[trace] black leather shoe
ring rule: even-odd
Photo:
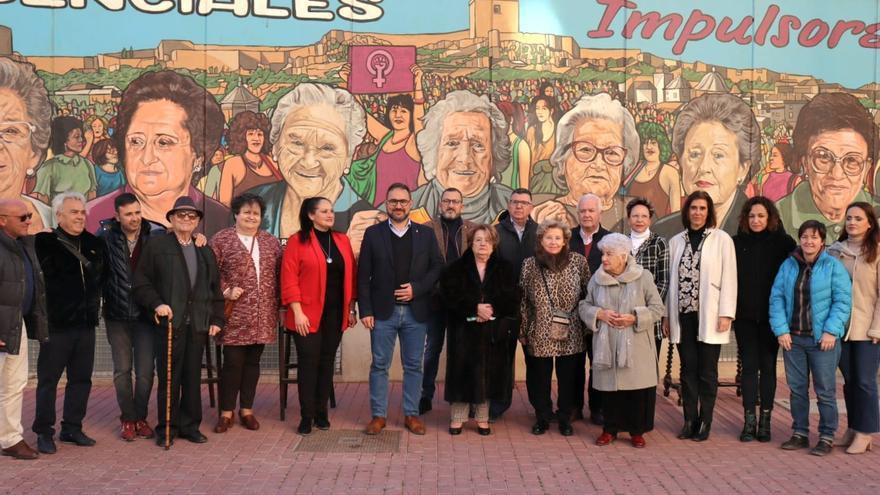
[[[297,431],[298,435],[306,436],[312,433],[312,420],[309,418],[302,418],[298,426]]]
[[[531,431],[535,435],[541,435],[545,433],[549,429],[549,425],[548,421],[542,419],[538,419],[534,424]]]
[[[199,431],[195,430],[194,432],[184,434],[183,432],[178,436],[189,441],[193,443],[200,444],[208,442],[208,438]]]
[[[696,423],[694,421],[686,420],[684,424],[677,437],[677,438],[682,440],[686,439],[690,439],[694,437],[696,427]]]
[[[809,447],[809,442],[808,437],[798,434],[794,434],[791,438],[782,444],[781,447],[784,450],[797,450]]]
[[[40,453],[47,454],[54,454],[58,451],[54,440],[52,435],[44,434],[40,434],[37,438],[37,448]]]
[[[742,442],[750,442],[756,439],[757,431],[757,418],[753,409],[745,412],[743,429],[740,435],[739,440]]]
[[[455,427],[451,427],[451,425],[448,429],[450,435],[456,436],[461,434],[463,430],[463,426]]]
[[[478,426],[477,430],[479,435],[483,436],[487,436],[491,434],[491,428],[489,427],[483,428]]]
[[[825,438],[821,438],[818,442],[813,449],[810,450],[810,454],[816,456],[826,456],[832,452],[833,445],[833,441]]]
[[[758,422],[756,437],[759,442],[769,442],[771,439],[771,420],[772,410],[761,410]]]
[[[77,431],[73,432],[61,432],[59,435],[59,440],[64,443],[70,443],[82,447],[90,447],[95,445],[96,441],[86,435],[81,431]]]
[[[331,425],[328,418],[326,413],[318,413],[314,421],[314,426],[321,430],[329,430]]]
[[[698,430],[693,434],[692,440],[698,442],[702,442],[708,440],[709,436],[710,436],[711,424],[710,422],[701,422]]]
[[[590,420],[592,424],[599,426],[603,426],[604,424],[604,417],[602,412],[598,411],[593,411],[590,416]]]
[[[419,415],[422,415],[432,410],[432,402],[430,398],[424,397],[420,399],[419,406]]]
[[[562,436],[571,436],[574,434],[572,426],[570,422],[566,421],[560,420],[558,425],[559,431]]]

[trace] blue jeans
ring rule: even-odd
[[[399,337],[401,346],[400,354],[403,370],[403,408],[406,416],[419,416],[418,407],[421,393],[423,374],[422,369],[426,338],[427,324],[416,320],[409,305],[396,305],[390,319],[384,320],[376,320],[371,335],[372,362],[369,376],[371,410],[374,417],[387,417],[389,379],[388,375],[397,338]]]
[[[844,379],[843,391],[847,410],[847,419],[848,427],[860,433],[870,434],[880,432],[880,406],[878,406],[878,388],[877,384],[878,364],[880,364],[880,345],[873,344],[869,341],[842,342],[842,351],[840,361],[840,369]]]
[[[421,397],[432,401],[436,388],[436,379],[439,367],[440,356],[443,348],[446,330],[446,315],[444,311],[438,311],[431,315],[427,324],[427,337],[425,346],[424,363],[424,376],[423,376]]]
[[[792,335],[792,346],[790,351],[783,351],[786,378],[790,391],[790,407],[793,420],[793,430],[796,435],[808,436],[810,407],[809,388],[809,376],[813,377],[813,387],[817,397],[818,408],[820,413],[819,432],[821,438],[833,439],[838,425],[838,412],[836,400],[836,371],[841,353],[841,344],[839,339],[831,351],[822,351],[813,336]]]

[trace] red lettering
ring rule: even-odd
[[[751,35],[746,34],[754,22],[753,16],[746,16],[734,30],[730,31],[733,21],[730,17],[725,16],[720,22],[716,33],[716,37],[719,41],[727,43],[731,41],[735,41],[739,44],[744,45],[750,44],[752,39]]]
[[[865,23],[861,21],[847,21],[840,20],[836,24],[832,31],[827,44],[828,48],[835,48],[838,44],[842,36],[848,31],[852,31],[853,34],[858,34],[864,31],[865,27]]]
[[[859,45],[866,48],[880,48],[880,36],[877,35],[880,33],[880,23],[875,23],[865,27],[865,34],[859,40]]]
[[[705,14],[698,9],[693,10],[672,49],[672,53],[676,55],[682,54],[688,42],[702,40],[709,36],[715,28],[716,24],[714,17]],[[695,29],[702,23],[702,28],[697,31]]]
[[[776,4],[771,4],[768,8],[755,34],[754,39],[758,45],[763,46],[765,43],[767,35],[773,23],[780,12],[780,8]]]
[[[643,15],[640,11],[633,11],[630,16],[623,30],[623,38],[631,39],[632,35],[640,24],[644,23],[641,33],[642,39],[648,39],[652,37],[661,24],[667,24],[664,34],[664,39],[671,40],[675,38],[675,34],[683,22],[683,17],[678,14],[671,14],[661,17],[658,12],[649,12]]]
[[[796,16],[788,15],[783,15],[780,19],[778,31],[778,34],[771,37],[770,40],[773,45],[779,48],[787,46],[789,42],[789,29],[798,30],[801,26],[801,21]]]
[[[798,41],[802,46],[809,47],[814,47],[823,41],[830,31],[828,24],[819,19],[812,19],[805,24],[798,37]]]
[[[633,9],[637,8],[636,4],[627,0],[596,0],[598,4],[607,6],[600,20],[597,30],[588,31],[587,36],[591,38],[608,38],[615,34],[609,28],[614,19],[622,8]]]

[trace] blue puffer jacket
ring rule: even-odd
[[[824,331],[839,338],[844,336],[850,314],[852,285],[851,280],[843,264],[823,250],[820,254],[813,267],[810,283],[810,300],[814,338],[818,343]],[[771,328],[777,337],[790,332],[789,324],[793,314],[795,286],[800,269],[798,260],[790,255],[780,267],[771,290],[769,317]]]

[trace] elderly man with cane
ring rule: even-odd
[[[133,292],[135,299],[159,325],[156,337],[157,374],[159,379],[157,394],[159,423],[156,429],[157,445],[169,447],[176,435],[195,443],[204,443],[208,439],[199,430],[202,414],[200,389],[201,363],[207,337],[216,335],[224,324],[224,302],[220,288],[220,280],[215,258],[209,247],[197,247],[194,243],[193,233],[203,216],[190,197],[179,197],[166,216],[171,225],[167,235],[152,238],[146,243],[135,273]]]

